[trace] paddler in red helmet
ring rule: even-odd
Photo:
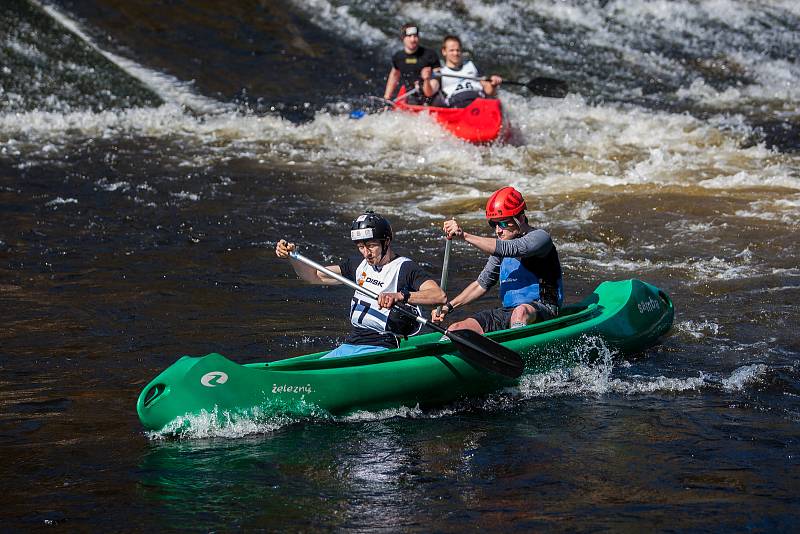
[[[545,230],[531,227],[525,213],[526,205],[522,194],[513,187],[505,187],[492,194],[486,205],[486,219],[495,232],[495,237],[482,237],[465,232],[455,220],[444,221],[443,229],[448,239],[461,239],[490,255],[485,267],[476,280],[439,310],[433,310],[432,317],[433,322],[440,322],[454,309],[472,302],[483,296],[489,289],[498,284],[502,305],[496,308],[482,311],[469,318],[451,324],[449,330],[467,329],[482,333],[523,326],[557,317],[563,301],[563,285],[562,270],[558,254],[550,236]]]

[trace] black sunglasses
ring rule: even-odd
[[[510,219],[506,219],[506,220],[497,221],[491,220],[488,221],[488,224],[493,228],[497,227],[498,226],[502,229],[506,229],[510,227],[513,223],[514,221]]]

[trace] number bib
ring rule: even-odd
[[[375,293],[392,292],[398,292],[398,278],[402,264],[410,260],[404,257],[397,257],[378,271],[365,260],[361,262],[356,270],[356,283],[365,288]],[[350,314],[351,323],[356,327],[365,328],[381,333],[394,333],[387,329],[390,311],[389,309],[379,309],[377,300],[356,291],[352,299]]]
[[[451,76],[456,76],[479,77],[477,68],[472,61],[467,61],[460,69],[456,70],[445,66],[441,68],[441,73],[449,75],[441,78],[441,90],[448,99],[458,93],[464,91],[481,91],[482,89],[480,82]]]

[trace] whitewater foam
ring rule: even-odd
[[[760,144],[744,147],[755,133],[741,114],[720,113],[706,119],[609,101],[593,103],[575,92],[562,99],[545,99],[503,88],[501,98],[514,129],[513,144],[479,147],[462,142],[441,129],[430,117],[398,113],[376,113],[355,121],[335,112],[318,112],[310,122],[296,125],[273,114],[261,116],[197,95],[191,86],[100,49],[73,20],[52,6],[42,6],[45,11],[99,52],[158,93],[167,103],[159,107],[101,111],[0,113],[0,153],[16,159],[21,169],[45,161],[58,162],[81,140],[144,137],[175,144],[180,148],[161,155],[164,164],[188,168],[207,167],[239,157],[275,168],[341,169],[351,184],[361,179],[369,187],[387,174],[408,182],[405,191],[386,191],[384,207],[421,217],[439,215],[450,206],[473,205],[503,183],[543,196],[614,187],[737,189],[763,188],[800,190],[797,156],[777,153]],[[520,21],[545,17],[587,27],[589,35],[601,45],[618,41],[620,28],[610,23],[609,12],[621,24],[637,24],[650,19],[666,27],[671,38],[685,32],[708,37],[701,24],[731,2],[667,3],[633,2],[624,9],[612,1],[604,9],[588,5],[514,2],[499,4],[470,0],[463,3],[464,20],[452,21],[452,13],[443,6],[401,3],[390,17],[396,22],[420,15],[430,21],[431,33],[447,20],[490,54],[495,46],[508,48],[507,39],[531,40],[531,32]],[[369,0],[338,7],[324,0],[296,1],[322,27],[341,31],[367,45],[398,47],[398,39],[365,22],[378,5]],[[736,61],[760,66],[759,77],[782,87],[800,77],[794,66],[755,60],[750,56],[722,61],[723,66]],[[797,208],[766,200],[736,214],[797,224]],[[552,210],[532,215],[558,218],[562,228],[581,229],[598,214],[597,204],[587,202],[568,213]],[[715,98],[708,82],[700,79],[681,94],[686,98]],[[662,71],[675,68],[674,60],[640,53],[635,59]],[[747,6],[737,10],[737,24],[760,19],[759,11]],[[484,39],[487,25],[512,32],[497,43]],[[613,259],[621,270],[650,269],[651,263]],[[350,110],[351,102],[325,104],[330,109]],[[628,54],[636,43],[619,43]],[[790,108],[796,97],[787,93],[785,101]],[[542,41],[536,47],[560,46]],[[777,4],[771,9],[788,9],[787,5]]]
[[[677,330],[685,333],[695,339],[703,338],[709,336],[708,335],[716,337],[721,331],[720,325],[712,321],[706,320],[701,321],[689,320],[677,323],[674,325]]]
[[[66,204],[77,204],[78,200],[74,198],[67,198],[57,197],[49,201],[44,205],[49,206],[56,206]]]
[[[771,221],[778,221],[787,224],[796,225],[800,224],[800,195],[796,195],[786,198],[767,200],[762,200],[751,202],[748,210],[739,210],[734,214],[738,217],[753,218]]]
[[[754,364],[740,367],[733,371],[731,375],[721,381],[722,387],[727,390],[734,391],[738,391],[743,389],[749,385],[759,382],[763,376],[767,373],[768,369],[767,365],[763,364]]]

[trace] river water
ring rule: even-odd
[[[6,0],[0,18],[0,474],[3,530],[58,525],[72,530],[219,529],[398,531],[528,530],[720,530],[793,531],[800,516],[800,265],[800,64],[800,9],[794,1],[461,1],[446,9],[441,2],[295,0],[278,2],[53,1]],[[438,277],[442,258],[441,220],[454,215],[470,230],[488,233],[480,211],[489,193],[506,184],[524,191],[532,220],[552,233],[564,263],[567,300],[575,303],[601,280],[639,277],[669,292],[677,308],[674,328],[661,344],[634,358],[621,359],[600,346],[601,360],[522,378],[516,390],[431,411],[410,408],[349,416],[245,421],[222,427],[201,420],[179,437],[144,432],[135,413],[136,396],[145,384],[181,355],[219,352],[240,363],[286,358],[333,346],[347,334],[348,289],[305,287],[271,251],[282,236],[302,244],[305,254],[330,263],[350,253],[349,222],[367,207],[391,218],[400,247]],[[435,47],[444,33],[458,33],[480,68],[523,82],[537,74],[566,79],[572,89],[565,99],[546,99],[505,87],[500,97],[514,129],[507,145],[471,146],[456,140],[426,118],[379,112],[354,121],[348,114],[380,94],[400,24],[420,20],[423,43]],[[452,254],[451,287],[459,291],[476,276],[485,259],[457,242]]]

